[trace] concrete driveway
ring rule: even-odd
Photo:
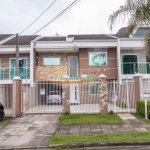
[[[15,147],[48,147],[48,145],[50,138],[55,132],[57,127],[57,123],[60,116],[59,114],[53,114],[55,115],[49,114],[51,115],[31,115],[23,116],[18,118],[12,119],[10,123],[7,126],[0,128],[0,148]]]

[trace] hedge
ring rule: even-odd
[[[141,100],[137,102],[137,104],[138,110],[140,114],[145,115],[145,104],[144,100]],[[147,101],[147,112],[149,118],[150,116],[150,101]]]

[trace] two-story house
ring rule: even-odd
[[[32,88],[34,82],[39,83],[45,83],[46,85],[39,86],[39,89],[45,89],[46,92],[44,97],[45,101],[48,93],[57,91],[61,96],[61,83],[59,86],[59,90],[56,90],[57,86],[54,81],[62,81],[64,77],[69,76],[71,80],[80,80],[80,78],[88,78],[92,77],[96,79],[101,74],[107,75],[107,81],[116,80],[121,84],[122,81],[126,79],[133,79],[133,75],[136,73],[141,73],[146,77],[150,77],[150,60],[145,54],[143,46],[143,36],[147,34],[150,28],[139,28],[135,31],[133,35],[129,35],[126,27],[119,30],[116,34],[103,34],[71,35],[59,37],[51,37],[29,36],[19,36],[19,49],[20,53],[19,66],[19,76],[23,79],[23,83],[29,84]],[[0,49],[1,66],[0,79],[0,84],[11,84],[12,80],[15,75],[16,66],[15,51],[15,46],[16,42],[14,37],[1,42]],[[77,95],[80,90],[77,85],[74,84],[74,86],[70,88],[70,103],[85,103],[86,100],[80,98],[81,94]],[[97,95],[98,87],[99,86],[90,84],[88,91],[88,95]],[[92,101],[87,102],[92,104]],[[43,104],[47,103],[42,101]],[[40,94],[40,91],[36,93]]]

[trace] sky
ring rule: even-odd
[[[65,36],[69,34],[115,34],[121,27],[125,27],[126,23],[119,22],[114,26],[113,31],[110,30],[108,24],[108,18],[111,13],[117,9],[123,4],[124,6],[125,0],[81,0],[80,2],[59,18],[45,28],[37,34],[44,36],[54,36],[57,32],[61,36]],[[54,0],[0,0],[0,34],[13,34],[21,32],[24,29],[36,19]],[[75,0],[57,0],[52,7],[35,23],[26,31],[21,35],[31,35],[34,33],[52,19],[70,4]]]

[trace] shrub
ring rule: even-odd
[[[113,110],[111,110],[110,109],[109,114],[113,115],[111,114],[114,114]]]
[[[141,115],[145,115],[145,104],[144,100],[141,100],[137,102],[137,104],[138,110]],[[150,116],[150,101],[147,101],[147,112],[149,118]]]
[[[64,115],[69,115],[70,114],[66,109],[64,112]]]

